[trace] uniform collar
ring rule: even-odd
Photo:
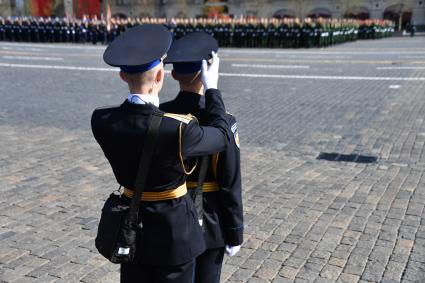
[[[156,106],[157,108],[159,105],[159,97],[155,95],[137,94],[131,94],[131,92],[128,96],[127,101],[133,104],[152,104]]]
[[[205,102],[205,96],[200,95],[197,93],[185,91],[180,91],[176,97],[175,100],[189,101],[192,103],[198,103],[199,106],[204,106]]]
[[[124,109],[127,111],[143,114],[151,114],[157,107],[154,105],[150,103],[146,104],[138,104],[129,102],[127,98],[121,105],[122,109]]]

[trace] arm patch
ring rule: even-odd
[[[233,134],[235,141],[236,144],[239,149],[240,147],[240,141],[238,133],[237,123],[236,122],[231,126],[231,130]]]

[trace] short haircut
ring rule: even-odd
[[[182,74],[174,71],[173,74],[173,78],[178,81],[182,84],[185,85],[189,85],[199,78],[200,78],[201,72],[202,71],[193,72],[195,73]]]
[[[154,68],[142,73],[127,73],[123,72],[125,77],[127,80],[129,84],[143,85],[148,84],[152,84],[155,79],[155,75],[157,68]]]

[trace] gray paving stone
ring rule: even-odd
[[[337,282],[348,283],[356,283],[360,280],[360,276],[346,273],[341,273],[339,278]]]
[[[320,276],[329,280],[336,280],[339,276],[344,268],[333,265],[325,265],[320,274]]]
[[[246,281],[250,279],[254,273],[254,271],[252,270],[244,269],[240,268],[234,272],[230,278],[230,280],[241,281]]]
[[[232,77],[223,76],[220,83],[227,108],[238,117],[241,140],[244,207],[245,211],[245,244],[235,257],[225,257],[221,282],[406,282],[424,281],[425,243],[425,175],[425,124],[423,118],[425,82],[420,81],[285,79]],[[96,252],[93,241],[101,207],[108,193],[116,187],[116,181],[90,131],[90,116],[94,107],[121,103],[127,93],[116,74],[108,72],[83,72],[0,67],[0,129],[2,133],[0,159],[0,282],[119,282],[118,267],[109,263]],[[312,57],[316,50],[265,51],[222,50],[221,72],[234,73],[233,62],[251,61],[253,53],[258,60],[278,64],[279,60],[306,60],[311,68],[295,72],[302,75],[393,77],[425,77],[424,70],[377,70],[377,66],[392,66],[391,62],[408,66],[423,59],[408,59],[410,52],[425,52],[423,37],[350,43],[318,51],[317,56],[329,58],[326,63]],[[103,67],[100,50],[49,47],[48,52],[59,53],[70,65]],[[320,152],[332,152],[369,154],[378,156],[378,163],[370,165],[316,160]],[[177,86],[167,77],[161,97],[162,101],[172,99]],[[250,73],[293,75],[293,70],[247,69],[243,71]],[[41,45],[38,52],[24,43],[19,47],[34,55],[47,50]],[[23,97],[10,94],[29,93]],[[388,88],[396,83],[400,89]],[[35,79],[42,73],[44,80]]]
[[[290,283],[294,281],[291,279],[286,278],[282,277],[275,277],[272,282],[273,283]]]
[[[249,282],[247,283],[267,283],[271,281],[265,279],[254,277],[253,277],[247,281]]]

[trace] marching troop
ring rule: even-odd
[[[393,22],[385,20],[326,19],[322,18],[313,19],[309,18],[302,20],[297,18],[271,19],[242,18],[238,19],[220,19],[192,18],[188,19],[174,18],[169,19],[161,18],[113,18],[107,21],[94,18],[90,19],[86,17],[82,19],[19,17],[0,18],[0,41],[64,43],[80,43],[107,44],[131,27],[146,23],[153,24],[161,24],[167,27],[172,33],[176,40],[192,32],[205,32],[213,36],[218,42],[220,47],[269,48],[300,48],[325,47],[359,39],[377,39],[391,36],[395,30]]]

